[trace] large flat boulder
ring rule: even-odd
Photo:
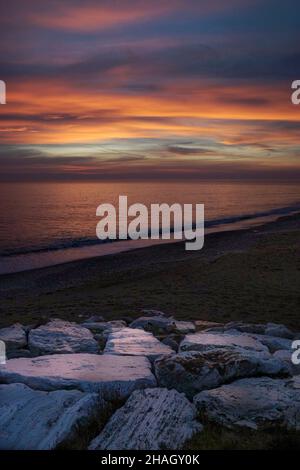
[[[170,346],[164,344],[157,339],[149,332],[140,329],[124,328],[120,330],[115,331],[108,335],[107,342],[104,350],[104,354],[124,355],[141,356],[147,356],[151,361],[163,355],[167,355],[173,352]]]
[[[36,391],[23,384],[12,384],[8,385],[0,385],[0,449],[11,450],[50,450],[60,447],[81,449],[88,435],[89,427],[95,425],[101,418],[101,414],[105,408],[105,402],[96,394],[88,394],[75,390],[70,391],[62,390],[50,392]]]
[[[140,450],[181,449],[185,442],[193,436],[193,434],[202,430],[202,425],[196,421],[195,416],[196,415],[194,406],[187,400],[185,396],[174,390],[169,391],[165,389],[156,388],[134,392],[123,407],[116,411],[98,437],[93,440],[89,448],[93,450],[102,450],[106,449],[113,450]]]
[[[231,428],[241,428],[264,429],[272,427],[284,427],[288,429],[300,430],[300,375],[290,379],[274,379],[266,377],[245,379],[242,379],[216,389],[201,392],[194,397],[194,402],[201,416],[205,416],[210,421]]]
[[[234,333],[203,332],[199,332],[195,334],[188,334],[181,343],[180,346],[179,351],[205,351],[220,348],[228,349],[243,348],[246,350],[260,352],[268,352],[268,348],[259,341],[246,333],[242,334],[238,332]]]
[[[24,326],[18,323],[12,325],[12,326],[0,329],[0,340],[4,341],[6,348],[6,352],[15,351],[19,349],[24,349],[27,345],[27,339],[26,330]]]
[[[77,353],[98,353],[98,344],[90,330],[78,324],[57,319],[30,331],[28,341],[30,350],[33,354],[38,355]]]
[[[184,352],[171,356],[164,357],[155,361],[155,372],[159,386],[170,389],[174,388],[180,392],[184,392],[189,398],[203,390],[217,387],[225,383],[239,378],[265,375],[274,376],[286,376],[290,375],[290,370],[286,363],[265,352],[248,351],[242,348],[238,349],[230,350],[220,348],[206,351],[192,351]]]
[[[136,389],[155,386],[156,381],[151,371],[151,366],[147,358],[143,357],[85,354],[74,354],[42,356],[33,358],[21,358],[8,360],[6,365],[0,366],[0,383],[23,383],[34,389],[50,391],[61,389],[76,389],[87,392],[100,392],[105,399],[122,399],[127,397]]]

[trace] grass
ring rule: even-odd
[[[225,322],[235,320],[254,322],[281,322],[295,329],[300,329],[299,304],[300,267],[299,246],[300,232],[292,232],[285,234],[276,234],[268,236],[246,250],[234,252],[229,251],[215,256],[210,246],[202,252],[186,254],[181,245],[150,248],[103,259],[87,260],[33,272],[26,274],[26,286],[20,282],[20,274],[6,277],[10,287],[6,290],[1,302],[0,311],[0,321],[3,326],[17,321],[28,323],[44,320],[52,316],[70,320],[77,320],[84,316],[99,314],[108,319],[118,319],[123,316],[138,317],[142,308],[155,308],[173,314],[179,319],[199,319]]]

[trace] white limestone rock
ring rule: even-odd
[[[179,394],[177,391],[158,388],[153,388],[134,392],[123,407],[116,411],[98,437],[91,442],[89,449],[96,450],[159,450],[168,449],[170,450],[181,449],[185,442],[189,439],[197,432],[202,431],[202,425],[196,421],[195,416],[196,415],[194,406],[189,402],[183,394]]]
[[[107,342],[104,350],[104,354],[142,356],[147,356],[151,361],[163,355],[167,355],[173,352],[169,345],[164,344],[157,339],[150,333],[140,329],[124,328],[120,330],[115,331],[108,335]]]
[[[180,344],[179,351],[205,351],[220,348],[232,349],[237,348],[243,348],[246,350],[260,352],[268,352],[268,348],[250,335],[237,332],[223,333],[199,332],[195,334],[188,334]]]
[[[78,324],[57,319],[51,321],[48,323],[30,331],[28,341],[30,350],[33,354],[38,355],[76,353],[97,353],[99,348],[97,342],[94,338],[92,333],[86,328]]]
[[[199,351],[192,351],[184,352],[171,356],[160,358],[155,361],[155,374],[157,378],[159,386],[171,389],[173,388],[180,392],[184,392],[188,398],[192,398],[196,394],[203,390],[208,389],[215,388],[223,384],[239,378],[265,375],[274,376],[290,376],[290,368],[282,361],[265,352],[248,351],[243,348],[230,350],[220,348],[201,352]]]
[[[194,402],[200,415],[205,417],[210,421],[229,428],[239,428],[264,429],[278,426],[293,430],[300,430],[300,376],[296,376],[291,379],[274,379],[267,377],[243,379],[236,381],[231,384],[222,386],[216,389],[201,392],[194,397]]]
[[[75,390],[70,391],[62,390],[50,392],[36,391],[23,384],[12,384],[8,385],[0,385],[0,450],[49,450],[61,447],[79,449],[84,442],[84,436],[88,439],[88,427],[98,422],[101,418],[101,413],[105,408],[105,402],[96,394],[88,394]]]
[[[21,358],[8,360],[6,364],[0,367],[0,383],[23,383],[34,389],[50,391],[61,389],[77,389],[86,392],[99,392],[106,400],[121,399],[126,398],[136,389],[156,386],[156,380],[151,371],[151,366],[147,358],[143,357],[104,355],[78,353],[74,354],[42,356],[33,358]]]
[[[6,351],[8,352],[26,348],[27,342],[26,330],[24,326],[18,323],[14,324],[14,325],[0,329],[0,340],[5,342],[6,347]]]

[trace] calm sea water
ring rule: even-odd
[[[181,183],[175,182],[161,183],[136,183],[132,182],[112,183],[95,182],[91,183],[56,183],[3,183],[0,188],[1,207],[0,212],[0,273],[17,271],[99,254],[100,243],[95,234],[95,230],[97,222],[96,209],[99,204],[106,202],[117,205],[119,195],[127,195],[129,204],[137,202],[143,203],[149,207],[151,203],[205,203],[206,226],[229,226],[236,227],[243,222],[243,226],[251,224],[255,221],[274,217],[300,209],[300,200],[299,185],[282,183],[208,182],[197,182]],[[108,252],[119,251],[125,242],[109,243]]]

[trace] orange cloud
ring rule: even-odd
[[[256,123],[260,121],[269,122],[283,121],[299,123],[299,110],[289,102],[289,90],[283,87],[273,87],[269,85],[253,86],[242,84],[236,86],[195,80],[177,80],[158,92],[131,94],[108,89],[102,91],[79,89],[61,81],[49,80],[14,84],[10,90],[8,104],[0,110],[6,112],[0,122],[1,142],[26,144],[69,143],[91,143],[117,138],[193,136],[194,135],[213,138],[228,144],[249,142],[297,143],[298,131],[291,126],[274,133],[269,127]]]

